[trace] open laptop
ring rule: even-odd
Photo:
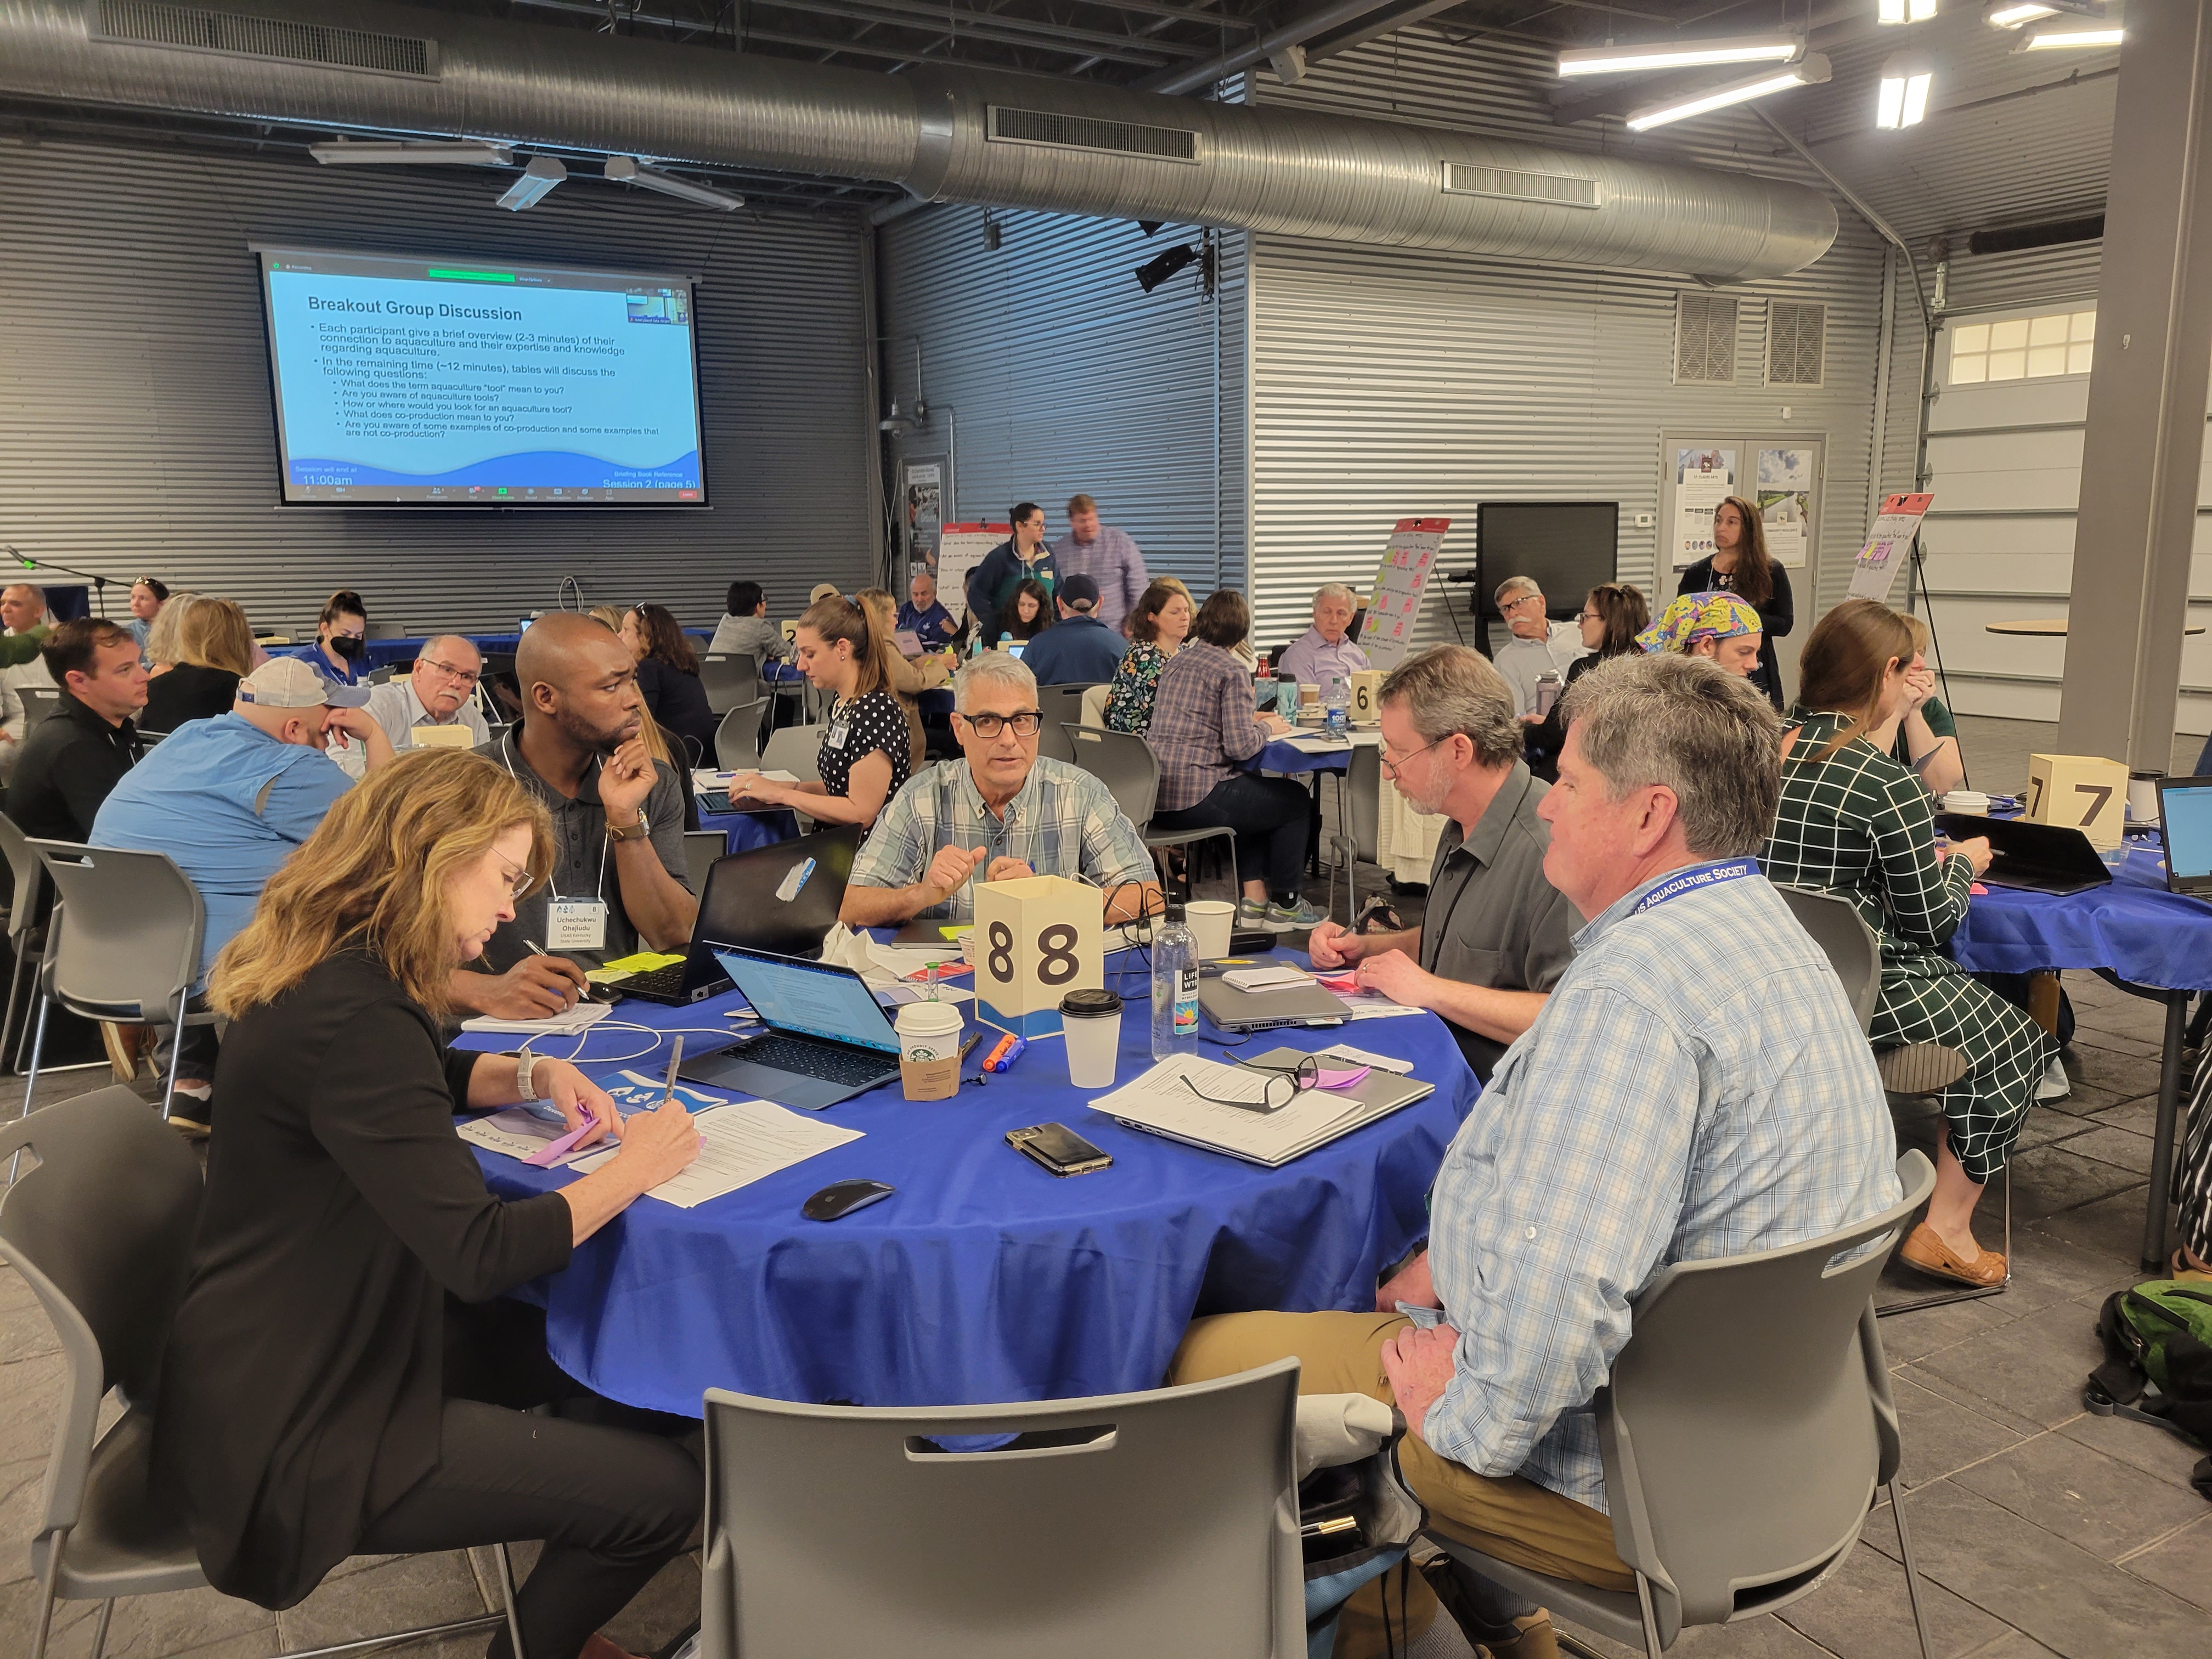
[[[724,1050],[687,1060],[679,1076],[702,1086],[752,1095],[796,1109],[819,1109],[878,1087],[899,1075],[901,1045],[889,1015],[857,971],[831,963],[719,945],[711,947],[725,972],[767,1029]]]
[[[685,1006],[732,988],[732,981],[714,954],[715,945],[737,945],[787,956],[810,957],[818,954],[823,936],[837,919],[861,836],[860,826],[841,826],[803,837],[723,857],[710,867],[685,960],[633,975],[612,987],[623,995],[668,1005]]]
[[[1986,836],[1990,844],[1993,862],[1980,879],[1990,884],[2058,895],[2072,894],[2111,883],[2112,874],[2085,834],[2075,828],[1984,816],[1938,812],[1935,824],[1954,841]]]
[[[2212,777],[2161,777],[2158,781],[2161,830],[2166,846],[2168,887],[2173,892],[2212,899]]]

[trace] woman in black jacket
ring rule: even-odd
[[[1590,590],[1577,619],[1583,644],[1589,653],[1570,663],[1559,696],[1543,716],[1527,715],[1526,750],[1530,769],[1547,781],[1556,781],[1559,754],[1564,744],[1565,728],[1561,715],[1565,690],[1596,665],[1613,657],[1640,652],[1636,636],[1650,623],[1650,607],[1643,593],[1632,585],[1608,582]]]
[[[1794,600],[1786,569],[1769,556],[1759,507],[1742,496],[1728,496],[1715,511],[1714,553],[1683,571],[1677,595],[1728,591],[1749,604],[1759,614],[1763,625],[1759,667],[1751,678],[1779,712],[1786,708],[1774,642],[1794,628]]]
[[[678,1444],[643,1432],[527,1413],[529,1407],[583,1392],[512,1336],[513,1307],[474,1307],[566,1265],[574,1247],[696,1157],[700,1139],[679,1104],[630,1117],[611,1161],[557,1191],[511,1202],[491,1197],[453,1114],[544,1097],[592,1140],[618,1121],[610,1099],[567,1062],[450,1051],[440,1041],[448,980],[550,869],[552,844],[546,811],[494,761],[463,751],[427,749],[368,774],[268,885],[253,922],[223,950],[211,972],[209,1000],[231,1018],[216,1074],[222,1109],[185,1296],[165,1357],[152,1453],[154,1489],[185,1521],[210,1583],[272,1609],[294,1606],[349,1554],[439,1551],[526,1538],[547,1542],[516,1603],[528,1659],[611,1658],[621,1651],[594,1633],[684,1547],[702,1503],[702,1470]]]
[[[651,603],[636,605],[625,614],[620,633],[637,660],[637,682],[648,711],[665,731],[695,745],[693,757],[685,765],[716,767],[716,732],[719,722],[711,709],[700,673],[697,654],[673,614],[663,606]]]

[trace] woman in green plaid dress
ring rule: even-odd
[[[1978,1285],[2003,1282],[2005,1257],[1976,1245],[1970,1220],[1984,1184],[2002,1169],[2055,1043],[2035,1023],[1956,966],[1943,950],[1966,911],[1971,882],[1989,862],[1986,840],[1965,842],[1941,856],[1935,847],[1930,798],[1910,771],[1867,738],[1903,708],[1915,646],[1903,617],[1871,600],[1850,599],[1827,613],[1808,638],[1801,665],[1801,692],[1784,756],[1776,826],[1760,859],[1764,872],[1777,884],[1847,898],[1881,941],[1881,986],[1869,1036],[1877,1052],[1926,1044],[1954,1052],[1965,1072],[1933,1092],[1947,1120],[1938,1153],[1938,1182],[1927,1217],[1903,1246],[1903,1258],[1923,1271]]]

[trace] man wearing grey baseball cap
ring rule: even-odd
[[[372,769],[392,759],[391,741],[364,708],[369,687],[337,685],[295,659],[271,659],[240,682],[231,713],[181,726],[123,778],[100,808],[89,837],[92,845],[166,853],[203,895],[206,915],[199,982],[218,952],[251,920],[263,887],[295,847],[306,841],[353,781],[323,752],[332,744],[361,744]],[[184,1036],[171,1121],[187,1133],[206,1133],[216,1044],[210,1028],[189,1027]]]

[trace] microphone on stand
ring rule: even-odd
[[[105,601],[104,590],[110,580],[104,575],[37,559],[24,554],[13,544],[0,544],[0,549],[27,569],[44,568],[82,578],[92,586],[101,619],[105,620]]]

